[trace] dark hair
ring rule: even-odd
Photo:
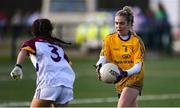
[[[41,36],[46,37],[50,37],[52,34],[53,27],[50,21],[51,20],[45,19],[37,19],[33,22],[32,27],[32,32],[34,36],[39,37]]]
[[[72,43],[68,43],[56,38],[52,37],[52,34],[53,26],[50,20],[48,19],[37,19],[33,22],[32,27],[32,33],[35,37],[39,37],[48,38],[49,41],[52,42],[56,42],[66,44],[70,44]]]

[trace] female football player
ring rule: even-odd
[[[75,74],[70,65],[70,62],[63,49],[61,45],[66,43],[60,40],[53,37],[52,38],[52,33],[53,27],[51,23],[48,19],[38,19],[33,22],[32,27],[32,34],[34,38],[24,42],[21,47],[18,55],[16,64],[14,68],[10,74],[13,79],[22,79],[23,75],[22,68],[22,64],[24,60],[26,55],[30,55],[29,56],[36,70],[37,78],[37,86],[35,92],[34,97],[31,104],[31,107],[48,107],[52,106],[59,107],[67,106],[69,102],[73,99],[73,85],[75,78]]]
[[[118,102],[117,107],[136,107],[138,106],[136,100],[139,93],[140,95],[143,86],[144,72],[144,54],[145,50],[144,45],[140,38],[139,38],[135,32],[132,32],[133,20],[133,12],[130,6],[125,6],[123,9],[118,11],[115,15],[115,26],[116,32],[109,35],[105,37],[102,50],[101,51],[100,57],[96,65],[96,70],[98,74],[98,78],[100,79],[100,76],[99,71],[102,65],[107,62],[111,62],[115,64],[119,67],[120,73],[121,74],[117,77],[117,81],[115,82],[115,86],[118,93],[119,98]]]

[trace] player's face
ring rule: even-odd
[[[117,33],[123,36],[123,35],[127,35],[130,29],[129,30],[129,26],[125,17],[123,16],[115,16],[115,28]]]

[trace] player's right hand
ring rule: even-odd
[[[18,80],[23,78],[22,66],[18,64],[16,64],[16,65],[12,71],[11,71],[10,75],[12,79],[17,80]]]
[[[98,78],[98,80],[101,80],[100,71],[100,69],[102,66],[101,62],[99,65],[96,65],[96,71]]]
[[[116,82],[115,80],[114,84],[118,82],[123,78],[128,76],[128,75],[127,71],[124,71],[120,68],[119,67],[120,73],[118,77],[117,75]]]

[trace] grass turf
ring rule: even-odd
[[[180,94],[180,85],[179,87],[180,80],[179,75],[180,77],[180,57],[176,56],[177,57],[168,57],[150,58],[146,57],[145,62],[145,76],[144,87],[142,95],[159,94]],[[71,56],[70,58],[73,63],[73,68],[76,73],[76,78],[74,86],[74,93],[75,99],[93,98],[97,98],[116,97],[116,93],[113,85],[103,83],[97,80],[96,74],[95,70],[93,66],[96,62],[98,58],[97,56],[91,56]],[[33,96],[35,87],[35,81],[36,77],[34,68],[28,58],[23,65],[24,76],[23,80],[15,81],[9,78],[9,74],[11,70],[14,66],[14,62],[11,62],[10,57],[1,57],[0,60],[0,103],[7,102],[21,102],[28,101],[30,102]],[[180,106],[180,98],[178,99],[154,100],[138,101],[140,107],[175,107]],[[78,104],[70,104],[70,106],[77,107],[82,106],[95,107],[99,106],[104,107],[115,107],[117,102],[112,102],[110,103],[100,103]]]

